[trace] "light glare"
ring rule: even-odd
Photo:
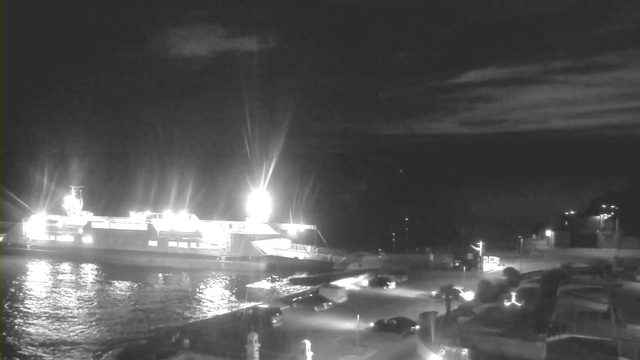
[[[475,297],[475,293],[472,291],[468,291],[463,293],[463,299],[466,301],[472,301]]]
[[[266,222],[271,214],[272,208],[271,198],[265,189],[256,189],[250,194],[247,203],[247,212],[250,218],[255,221],[262,222]]]

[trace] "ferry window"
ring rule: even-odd
[[[168,247],[178,247],[178,245],[176,241],[169,241],[168,243]]]
[[[210,248],[210,244],[208,243],[200,243],[199,246],[199,248],[204,249],[208,249]]]
[[[179,247],[182,248],[188,248],[188,242],[180,242]]]
[[[158,246],[158,242],[156,241],[149,241],[148,244],[150,246],[158,247],[156,246]]]
[[[197,248],[197,243],[196,242],[192,242],[191,244],[191,248]]]

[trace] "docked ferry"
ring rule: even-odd
[[[11,230],[2,240],[2,253],[17,253],[33,255],[54,255],[90,261],[120,264],[183,268],[227,269],[232,270],[291,272],[299,271],[316,272],[332,271],[333,267],[332,255],[320,254],[317,246],[298,243],[296,239],[320,234],[315,226],[289,223],[276,224],[251,221],[223,221],[201,220],[194,214],[166,211],[162,213],[142,212],[131,212],[128,217],[115,217],[97,216],[83,209],[82,190],[78,187],[72,187],[71,194],[65,197],[63,205],[67,215],[37,214],[24,219]]]

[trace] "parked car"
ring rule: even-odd
[[[394,281],[390,278],[386,276],[377,276],[377,277],[367,280],[363,280],[361,283],[362,286],[372,288],[381,288],[385,290],[387,290],[392,289],[396,287],[396,282]]]
[[[457,301],[472,301],[475,297],[475,292],[460,286],[453,286],[452,300]],[[431,291],[431,297],[438,300],[444,300],[444,295],[439,288],[438,290]]]
[[[476,259],[456,259],[455,261],[454,259],[453,269],[459,270],[463,270],[464,269],[467,271],[478,268],[478,260]]]
[[[257,305],[238,312],[238,316],[242,317],[247,323],[250,328],[254,329],[258,329],[262,327],[276,327],[281,326],[284,322],[283,313],[281,309],[277,307],[272,307],[261,305]]]
[[[370,324],[372,330],[376,331],[389,332],[398,334],[403,335],[410,335],[420,328],[416,321],[409,319],[405,317],[395,317],[387,319],[382,319]]]
[[[383,271],[382,276],[387,277],[396,282],[397,283],[401,283],[405,282],[409,280],[408,273],[408,271],[399,269],[389,269],[391,270],[387,270]]]
[[[325,285],[321,287],[320,286],[318,294],[322,296],[335,302],[336,303],[342,303],[348,301],[348,294],[347,289],[339,286],[333,285]]]
[[[311,309],[317,312],[325,310],[332,308],[335,304],[335,302],[321,295],[312,295],[310,296],[300,297],[293,300],[291,306],[294,308],[302,308]]]

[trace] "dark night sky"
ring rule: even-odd
[[[274,165],[269,187],[276,199],[277,217],[283,220],[294,207],[306,220],[323,226],[336,244],[348,240],[381,242],[397,220],[411,214],[416,242],[449,242],[462,227],[475,229],[473,235],[504,240],[554,219],[569,207],[582,207],[600,192],[632,186],[640,127],[640,8],[637,1],[554,0],[328,1],[240,1],[74,2],[4,2],[2,12],[2,111],[1,134],[2,220],[12,220],[28,214],[16,197],[35,209],[43,208],[51,188],[50,208],[56,208],[59,195],[70,184],[84,184],[87,204],[96,213],[120,214],[131,209],[189,208],[204,218],[241,219],[243,199],[251,183],[258,184],[263,169]]]

